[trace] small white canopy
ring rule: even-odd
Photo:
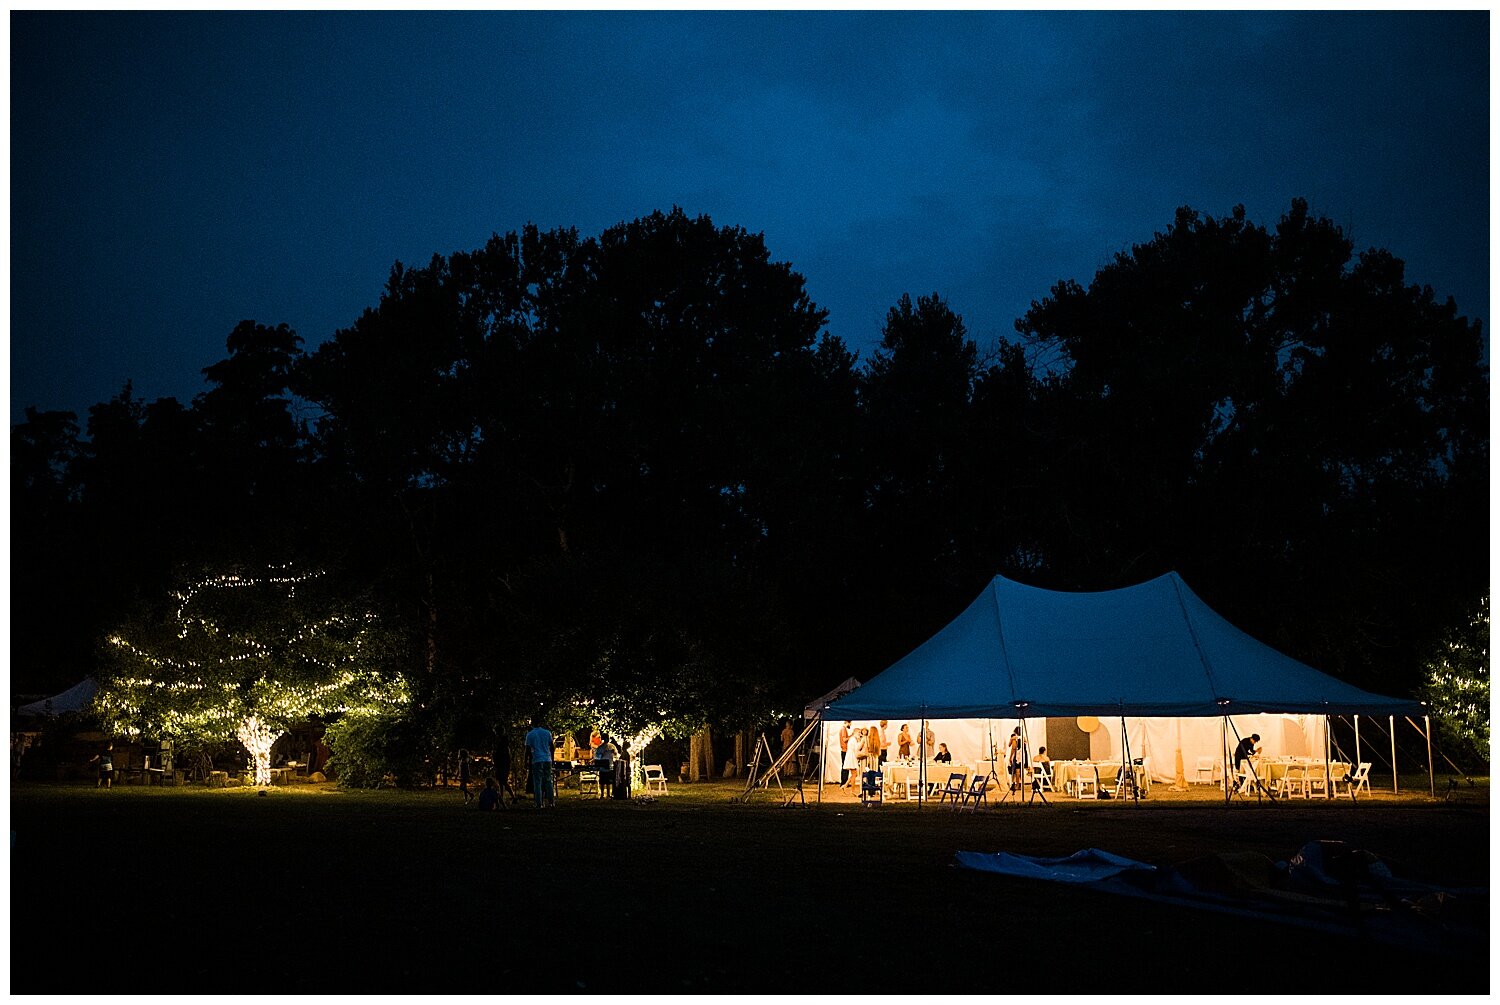
[[[17,709],[17,714],[24,716],[52,716],[85,710],[93,700],[98,688],[97,683],[91,676],[58,695],[22,706]]]

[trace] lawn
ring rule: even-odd
[[[553,812],[520,807],[488,815],[464,808],[455,790],[345,792],[330,784],[269,790],[146,789],[17,783],[12,787],[11,992],[18,993],[551,992],[555,993],[1066,992],[1488,992],[1488,958],[1437,956],[1213,913],[961,870],[952,864],[957,849],[1061,855],[1090,846],[1164,865],[1223,851],[1254,851],[1284,860],[1310,839],[1339,839],[1379,853],[1419,879],[1456,886],[1489,885],[1488,788],[1462,788],[1453,800],[1379,797],[1359,802],[1235,803],[1200,798],[1124,804],[1007,805],[973,816],[895,804],[869,810],[847,802],[787,810],[765,795],[741,805],[730,782],[679,786],[651,803],[585,799],[566,791]]]

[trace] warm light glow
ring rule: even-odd
[[[114,731],[134,734],[143,726],[162,737],[237,738],[252,756],[257,786],[269,784],[271,746],[293,725],[314,716],[345,712],[388,711],[410,703],[410,691],[401,676],[389,673],[369,656],[364,643],[378,624],[374,614],[335,615],[303,624],[268,624],[263,637],[231,632],[195,611],[193,601],[207,591],[264,587],[280,588],[288,600],[295,596],[296,586],[322,576],[321,572],[291,575],[285,565],[260,578],[231,575],[210,577],[177,595],[175,634],[198,659],[138,646],[117,632],[106,639],[122,656],[124,664],[140,669],[103,679],[93,707]],[[330,636],[331,628],[346,630]]]

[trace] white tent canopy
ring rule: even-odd
[[[851,694],[828,704],[827,719],[949,719],[1093,716],[1171,717],[1271,713],[1421,715],[1419,703],[1370,694],[1287,657],[1236,629],[1200,600],[1174,572],[1136,586],[1098,593],[1067,593],[1038,589],[996,577],[973,603],[927,642]]]
[[[80,712],[86,709],[92,701],[97,691],[97,683],[92,677],[88,677],[64,692],[46,699],[21,706],[16,710],[16,714],[24,716],[50,716],[73,712]]]
[[[1174,572],[1132,587],[1093,593],[1066,593],[1039,589],[996,577],[961,614],[920,647],[852,693],[825,703],[825,781],[839,778],[838,732],[843,720],[868,727],[886,719],[890,739],[907,722],[916,737],[924,720],[933,726],[935,742],[947,743],[956,762],[977,766],[1025,719],[1028,755],[1046,745],[1049,725],[1073,732],[1072,744],[1079,744],[1077,716],[1099,721],[1086,740],[1090,759],[1118,758],[1127,745],[1131,758],[1145,758],[1154,780],[1173,780],[1179,751],[1189,776],[1200,756],[1220,763],[1237,738],[1259,733],[1266,755],[1322,756],[1327,740],[1327,715],[1421,715],[1420,703],[1370,694],[1289,658],[1235,628],[1200,600]]]

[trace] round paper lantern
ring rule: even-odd
[[[1086,733],[1091,733],[1099,728],[1100,723],[1097,717],[1089,715],[1077,717],[1077,725],[1080,730]]]

